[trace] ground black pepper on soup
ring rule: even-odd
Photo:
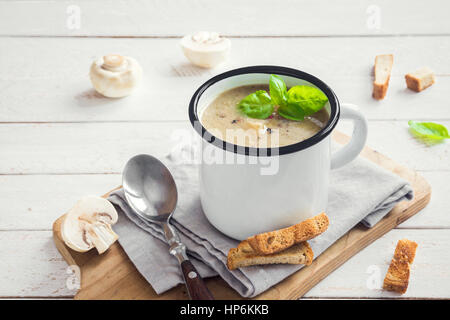
[[[211,133],[219,138],[228,142],[242,146],[255,147],[277,147],[285,146],[297,143],[307,139],[315,135],[325,126],[329,119],[328,112],[323,108],[299,121],[287,119],[281,116],[277,110],[279,106],[274,105],[273,111],[266,119],[258,119],[249,117],[241,112],[237,106],[240,101],[249,95],[259,90],[263,90],[269,92],[269,86],[263,84],[259,85],[249,85],[233,88],[222,93],[211,102],[202,113],[201,118],[202,125]]]

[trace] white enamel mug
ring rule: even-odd
[[[189,108],[189,117],[194,128],[202,137],[202,160],[200,166],[200,197],[203,210],[210,223],[224,234],[234,239],[241,240],[253,235],[290,226],[325,211],[327,207],[330,171],[346,164],[356,158],[365,145],[368,129],[366,120],[360,112],[339,102],[333,91],[323,82],[310,74],[294,69],[275,66],[253,66],[233,70],[217,75],[206,82],[197,90],[191,100]],[[326,94],[329,100],[325,107],[330,117],[324,128],[313,137],[295,144],[278,148],[255,148],[238,146],[224,141],[208,132],[200,122],[202,113],[209,104],[221,93],[235,87],[254,84],[268,84],[271,73],[281,76],[289,87],[297,85],[307,85],[319,88]],[[353,134],[350,142],[331,155],[330,146],[331,139],[330,135],[340,118],[349,119],[354,122]]]

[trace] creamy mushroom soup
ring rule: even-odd
[[[307,139],[313,136],[317,133],[325,126],[329,119],[327,111],[323,108],[311,116],[306,118],[302,121],[295,121],[286,119],[282,117],[274,110],[273,114],[267,119],[256,119],[250,118],[240,112],[236,106],[240,101],[248,95],[258,90],[264,90],[269,91],[268,85],[248,85],[231,89],[220,94],[203,112],[201,119],[202,125],[211,133],[215,136],[230,143],[236,144],[241,146],[256,147],[277,147],[285,146],[297,143]]]

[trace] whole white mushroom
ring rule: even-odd
[[[107,97],[117,98],[127,96],[140,84],[142,77],[142,69],[137,61],[130,57],[113,54],[109,54],[95,60],[92,64],[90,70],[90,79],[96,91]]]
[[[181,41],[181,46],[186,57],[195,65],[205,68],[212,68],[224,62],[229,56],[231,45],[230,40],[224,37],[220,37],[218,33],[202,31],[195,34],[184,36]]]

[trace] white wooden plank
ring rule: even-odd
[[[0,176],[0,207],[2,211],[0,215],[0,230],[51,230],[53,222],[67,210],[81,197],[85,195],[101,195],[121,184],[121,174],[101,175],[12,175]],[[450,228],[450,212],[448,206],[447,199],[450,189],[448,182],[450,178],[450,172],[439,172],[423,172],[424,177],[429,181],[433,190],[432,199],[429,205],[419,213],[399,226],[401,228]]]
[[[2,279],[0,289],[0,297],[48,297],[71,296],[75,294],[77,290],[72,290],[67,287],[66,282],[71,275],[67,273],[67,264],[63,259],[57,250],[53,242],[51,231],[2,231],[0,234],[0,250],[2,257],[0,264],[0,272]]]
[[[450,44],[450,37],[407,38],[347,38],[257,39],[233,39],[232,57],[226,65],[214,70],[199,69],[189,64],[182,54],[177,39],[84,39],[4,38],[0,42],[6,49],[0,51],[0,89],[2,93],[0,100],[0,122],[128,121],[187,120],[187,104],[193,93],[203,81],[222,71],[248,65],[269,64],[288,66],[309,72],[321,78],[333,88],[342,102],[350,102],[359,105],[369,119],[450,119],[450,113],[446,99],[450,80],[450,62],[448,55]],[[145,72],[144,84],[135,94],[123,99],[106,99],[95,93],[91,86],[88,75],[90,64],[94,57],[109,52],[117,52],[136,57],[142,65]],[[375,55],[384,52],[394,52],[395,64],[388,94],[384,101],[376,101],[371,97],[372,85],[371,69]],[[415,93],[407,89],[402,75],[423,65],[429,65],[439,76],[435,85],[421,93]]]
[[[282,35],[296,36],[301,35],[348,35],[411,34],[450,33],[450,23],[447,17],[449,2],[444,0],[416,1],[399,0],[394,2],[387,0],[371,0],[357,1],[353,0],[333,1],[320,0],[314,1],[283,1],[276,5],[270,0],[253,0],[247,1],[231,0],[227,1],[213,0],[180,1],[172,0],[106,1],[102,0],[78,1],[0,1],[0,35],[32,35],[135,36],[178,36],[198,30],[217,30],[223,34],[240,36],[269,35],[277,36]],[[274,23],[263,23],[270,20]]]
[[[450,168],[450,145],[448,140],[440,144],[432,146],[428,146],[412,137],[408,129],[407,121],[369,121],[369,129],[367,145],[384,155],[395,160],[398,163],[406,166],[414,170],[433,171],[448,171]],[[342,121],[338,124],[337,129],[342,131],[349,135],[352,133],[352,125],[347,121]],[[449,129],[450,127],[450,121],[438,121]]]
[[[357,103],[369,119],[449,119],[447,101],[442,100],[449,86],[450,65],[447,51],[450,49],[450,37],[378,37],[383,34],[449,34],[450,24],[446,16],[450,4],[444,0],[413,3],[405,1],[323,2],[288,1],[284,5],[292,10],[284,10],[283,6],[274,7],[258,0],[260,18],[249,18],[246,12],[254,12],[256,0],[236,3],[202,0],[187,4],[173,1],[0,1],[0,35],[22,35],[95,36],[179,36],[199,29],[213,29],[232,36],[376,35],[377,38],[233,39],[233,59],[222,68],[210,71],[195,68],[186,63],[177,46],[178,39],[71,39],[0,38],[0,122],[96,121],[134,121],[186,120],[186,103],[195,89],[205,79],[223,70],[251,64],[280,64],[305,70],[322,78],[335,89],[341,101]],[[0,158],[0,173],[79,172],[116,172],[115,175],[32,175],[32,176],[0,176],[0,192],[5,196],[0,199],[0,205],[8,210],[1,212],[0,229],[48,229],[54,218],[69,207],[81,194],[98,194],[121,182],[119,172],[129,156],[143,151],[162,156],[175,142],[170,142],[175,127],[190,129],[186,123],[0,125],[0,144],[3,156]],[[398,238],[393,238],[393,233],[419,240],[419,251],[423,240],[428,253],[418,265],[420,280],[414,290],[412,286],[405,297],[450,298],[448,268],[445,268],[450,257],[443,244],[448,243],[448,230],[394,230],[382,239],[391,248],[371,247],[371,254],[363,252],[359,260],[356,257],[336,272],[341,272],[331,284],[328,278],[307,295],[311,298],[327,297],[394,297],[378,290],[368,290],[365,284],[369,275],[365,266],[373,257],[380,257],[379,252],[390,253],[378,259],[375,265],[386,269]],[[0,297],[67,297],[75,293],[64,285],[67,278],[66,267],[53,245],[49,231],[0,232],[0,252],[6,257],[0,264],[2,279]],[[408,136],[405,121],[372,121],[368,143],[378,150],[405,164],[423,171],[433,188],[432,203],[424,210],[399,228],[448,228],[448,144],[426,149]],[[117,51],[138,57],[147,73],[144,89],[124,100],[101,99],[91,91],[86,71],[94,55]],[[395,67],[388,96],[383,102],[375,102],[370,97],[370,70],[374,55],[383,52],[395,53]],[[438,71],[438,84],[418,95],[404,89],[403,74],[425,64]],[[82,11],[81,29],[70,30],[66,27],[68,5],[78,5]],[[381,30],[367,28],[368,7],[374,5],[381,9]],[[283,8],[283,20],[274,29],[273,24],[262,24]],[[231,10],[238,10],[247,16],[244,20]],[[298,7],[305,16],[298,20]],[[350,127],[345,123],[341,127],[348,132]],[[226,18],[223,12],[234,13]],[[449,126],[449,121],[440,121]]]
[[[450,77],[438,77],[436,84],[423,92],[417,93],[406,88],[405,80],[403,76],[395,76],[391,77],[387,94],[384,100],[378,101],[372,98],[372,79],[366,76],[364,77],[337,77],[327,78],[326,82],[333,88],[341,103],[349,103],[357,105],[359,108],[369,120],[409,120],[421,120],[419,121],[431,120],[439,122],[443,120],[450,120],[450,112],[447,101],[445,99],[446,93],[450,87]]]
[[[163,156],[176,147],[185,139],[194,139],[198,136],[187,122],[157,123],[78,123],[56,124],[0,124],[0,146],[2,146],[2,156],[0,160],[0,174],[60,173],[120,173],[127,160],[134,155],[141,153],[150,153],[156,156]],[[406,121],[371,121],[369,125],[368,144],[376,150],[415,170],[450,170],[450,159],[449,144],[445,143],[431,147],[426,146],[418,142],[409,134]],[[344,122],[339,127],[345,132],[349,132],[351,128],[350,124]],[[441,123],[450,128],[449,120]]]
[[[78,200],[83,196],[88,195],[101,195],[120,185],[121,183],[121,175],[21,175],[14,176],[0,176],[0,192],[2,196],[0,199],[0,206],[3,210],[0,214],[0,230],[51,230],[53,222],[69,209]]]
[[[352,258],[308,292],[304,297],[313,297],[368,298],[450,298],[450,270],[447,265],[450,258],[450,250],[448,250],[448,242],[450,238],[449,230],[396,230],[391,231]],[[373,279],[378,279],[382,283],[395,249],[397,241],[404,238],[418,242],[418,247],[415,259],[413,263],[408,290],[404,295],[384,291],[366,284],[371,283]]]
[[[82,124],[74,123],[66,124],[0,125],[0,144],[2,148],[2,156],[0,162],[0,172],[8,174],[35,173],[120,173],[127,160],[134,155],[141,153],[150,153],[156,156],[161,156],[169,152],[176,142],[171,140],[171,135],[175,133],[177,128],[183,128],[183,133],[190,132],[188,124],[184,123],[99,123]]]
[[[450,211],[448,198],[450,193],[450,172],[438,172],[418,172],[431,184],[432,190],[431,201],[426,207],[417,214],[398,226],[398,228],[450,228]]]
[[[27,37],[21,38],[7,37],[1,39],[0,44],[4,50],[0,50],[1,80],[52,79],[66,80],[71,77],[78,80],[85,79],[88,74],[90,65],[94,58],[109,53],[118,53],[135,57],[141,64],[147,77],[171,79],[175,77],[208,77],[224,70],[250,65],[271,64],[297,68],[315,74],[319,77],[328,76],[362,76],[371,74],[375,56],[382,53],[394,53],[394,67],[392,72],[394,76],[401,76],[421,66],[426,65],[433,69],[437,75],[450,75],[450,64],[447,53],[450,49],[450,35],[448,36],[422,37],[403,37],[399,38],[387,37],[369,38],[351,37],[329,38],[238,38],[231,39],[232,47],[230,60],[218,70],[197,68],[189,64],[179,45],[180,39],[100,38],[39,38]]]
[[[304,297],[310,297],[348,297],[397,298],[399,295],[379,290],[367,288],[366,283],[370,275],[367,271],[370,266],[376,270],[378,266],[381,279],[383,279],[394,250],[396,243],[399,239],[406,238],[416,241],[419,245],[411,276],[409,289],[403,297],[430,298],[450,298],[450,276],[448,266],[450,255],[447,244],[450,240],[450,232],[446,230],[393,230],[358,254],[322,281]],[[0,232],[0,252],[5,253],[0,264],[0,274],[2,274],[2,285],[0,289],[0,297],[46,297],[71,296],[74,291],[67,289],[66,283],[68,275],[66,273],[67,264],[63,261],[53,244],[51,238],[51,233],[47,231],[12,231],[8,232]]]

